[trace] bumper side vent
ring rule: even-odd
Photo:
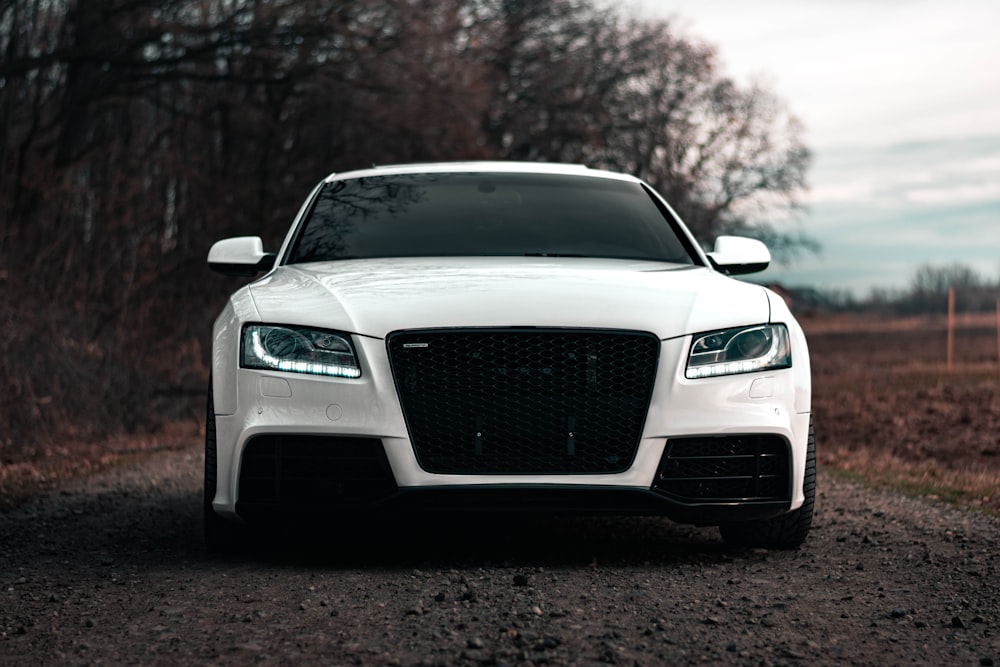
[[[791,460],[788,443],[782,437],[775,435],[742,435],[681,438],[669,439],[653,485],[653,490],[685,503],[718,502],[788,501],[791,496]]]
[[[382,443],[376,439],[347,437],[288,435],[261,435],[251,439],[244,448],[240,470],[238,499],[240,504],[289,505],[316,503],[331,505],[364,504],[393,494],[397,489]]]

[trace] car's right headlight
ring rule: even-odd
[[[786,368],[791,367],[791,352],[787,328],[782,323],[729,329],[695,335],[685,373],[685,378],[694,379]]]
[[[258,324],[247,324],[243,329],[241,349],[241,367],[246,368],[310,374],[349,378],[359,378],[361,372],[355,352],[348,335],[339,333],[302,327]]]

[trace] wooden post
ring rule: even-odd
[[[954,287],[950,287],[948,295],[948,311],[947,334],[947,369],[950,373],[953,367],[954,347],[955,292]]]

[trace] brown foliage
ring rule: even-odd
[[[678,34],[669,25],[632,22],[583,0],[516,2],[509,0],[256,0],[234,3],[223,0],[11,0],[0,6],[0,306],[0,369],[6,385],[0,408],[0,440],[6,457],[15,448],[145,429],[199,412],[211,319],[234,284],[208,275],[203,259],[211,242],[224,236],[257,233],[275,248],[306,193],[329,171],[377,163],[480,158],[581,161],[646,176],[689,216],[697,234],[706,239],[723,230],[754,228],[757,207],[777,201],[794,203],[803,186],[806,154],[793,121],[775,100],[759,89],[742,90],[721,76],[710,49]]]

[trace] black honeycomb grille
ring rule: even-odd
[[[668,440],[653,489],[677,499],[689,502],[718,501],[767,501],[788,500],[790,496],[790,463],[788,445],[784,439],[775,435],[746,435],[682,438]]]
[[[621,472],[630,466],[639,443],[653,387],[660,344],[653,334],[637,332],[545,329],[484,330],[430,330],[397,332],[390,335],[387,342],[394,379],[418,462],[427,472],[459,474],[541,474]]]

